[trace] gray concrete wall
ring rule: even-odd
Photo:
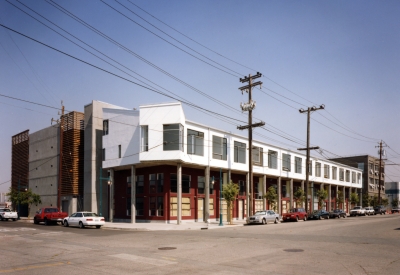
[[[57,206],[57,196],[59,156],[59,128],[56,126],[51,126],[31,134],[30,133],[29,140],[29,188],[35,193],[41,196],[42,204],[37,206],[33,204],[30,210],[30,217],[41,207],[46,206]]]

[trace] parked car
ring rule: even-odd
[[[302,220],[306,221],[308,216],[304,208],[291,208],[288,213],[284,213],[282,216],[282,220],[285,221],[293,220],[296,221]]]
[[[396,213],[400,213],[400,208],[398,207],[393,207],[391,211],[392,214]]]
[[[4,220],[9,221],[7,220],[12,219],[14,221],[16,221],[18,218],[18,213],[10,210],[9,208],[0,208],[0,220],[2,221]]]
[[[355,206],[354,208],[350,210],[350,214],[351,218],[353,216],[362,216],[360,215],[365,216],[366,214],[366,213],[365,209],[360,206]]]
[[[54,224],[60,222],[62,222],[64,218],[68,216],[68,213],[64,212],[60,212],[58,208],[52,207],[45,207],[40,209],[39,209],[34,217],[34,224],[39,224],[40,222],[44,222],[46,226],[47,225]]]
[[[375,213],[374,208],[372,207],[365,207],[366,216],[367,215],[374,215]]]
[[[337,209],[333,210],[333,211],[329,213],[329,217],[332,218],[343,218],[341,217],[345,218],[347,217],[347,213],[345,212],[341,209]]]
[[[80,226],[78,227],[83,228],[86,226],[94,226],[98,229],[103,225],[105,224],[105,220],[104,217],[100,217],[95,213],[82,211],[84,212],[78,212],[74,213],[70,216],[63,219],[63,224],[65,227],[72,226]]]
[[[381,205],[374,207],[375,215],[378,214],[382,214],[380,215],[385,214],[386,214],[386,207],[382,205]]]
[[[274,212],[273,210],[264,210],[260,211],[257,211],[252,217],[251,215],[248,221],[248,224],[266,224],[269,222],[271,222],[278,223],[281,219],[279,214]]]
[[[329,219],[329,212],[328,212],[325,210],[315,210],[309,215],[309,219],[319,219],[319,220],[323,218],[325,219]]]

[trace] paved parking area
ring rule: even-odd
[[[327,220],[233,227],[227,227],[221,230],[199,230],[137,231],[109,230],[90,228],[85,229],[38,225],[20,222],[0,222],[0,273],[35,274],[80,274],[85,273],[108,274],[226,274],[386,274],[397,274],[400,269],[400,215],[387,215],[383,216],[359,217],[332,220]]]

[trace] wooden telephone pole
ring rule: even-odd
[[[379,153],[380,157],[379,162],[379,184],[378,197],[379,205],[381,205],[381,183],[382,169],[381,167],[382,163],[382,156],[384,152],[383,152],[382,148],[388,146],[382,146],[382,139],[379,144],[379,146],[375,146],[375,148],[379,147]]]
[[[64,123],[64,113],[65,109],[64,108],[63,101],[61,101],[61,115],[59,112],[60,118],[61,119],[54,120],[56,119],[51,118],[51,123],[55,122],[60,124],[59,131],[60,131],[59,150],[59,173],[57,189],[57,206],[60,210],[61,212],[61,193],[62,177],[63,153],[63,135],[64,129],[63,131]]]
[[[257,127],[263,126],[266,124],[263,122],[252,124],[252,111],[256,106],[256,102],[252,100],[252,88],[259,85],[261,88],[262,82],[259,81],[254,83],[253,84],[253,80],[262,76],[258,71],[257,74],[253,76],[249,75],[248,77],[240,78],[240,82],[245,83],[243,82],[248,82],[249,84],[245,86],[239,88],[242,92],[246,91],[249,95],[249,101],[246,103],[242,103],[240,104],[242,111],[248,111],[248,125],[244,126],[238,126],[237,129],[241,130],[248,129],[249,154],[249,178],[248,182],[249,186],[249,192],[248,196],[249,206],[247,212],[247,219],[251,215],[253,215],[253,173],[252,150],[252,128]]]
[[[310,115],[312,111],[315,111],[320,110],[325,108],[325,105],[321,104],[320,107],[310,107],[306,110],[302,109],[299,110],[300,113],[304,113],[307,112],[307,147],[305,148],[300,148],[297,150],[307,150],[306,157],[306,199],[307,197],[305,208],[307,213],[308,211],[308,195],[309,187],[308,189],[309,183],[310,162],[310,150],[316,150],[320,148],[318,147],[310,147]],[[311,201],[310,205],[311,207],[310,211],[314,210],[313,209],[313,202],[314,204],[313,197],[313,192],[311,195]],[[314,190],[311,191],[314,192]]]

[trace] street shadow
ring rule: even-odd
[[[396,230],[400,230],[400,228],[395,228],[397,229],[393,229]]]

